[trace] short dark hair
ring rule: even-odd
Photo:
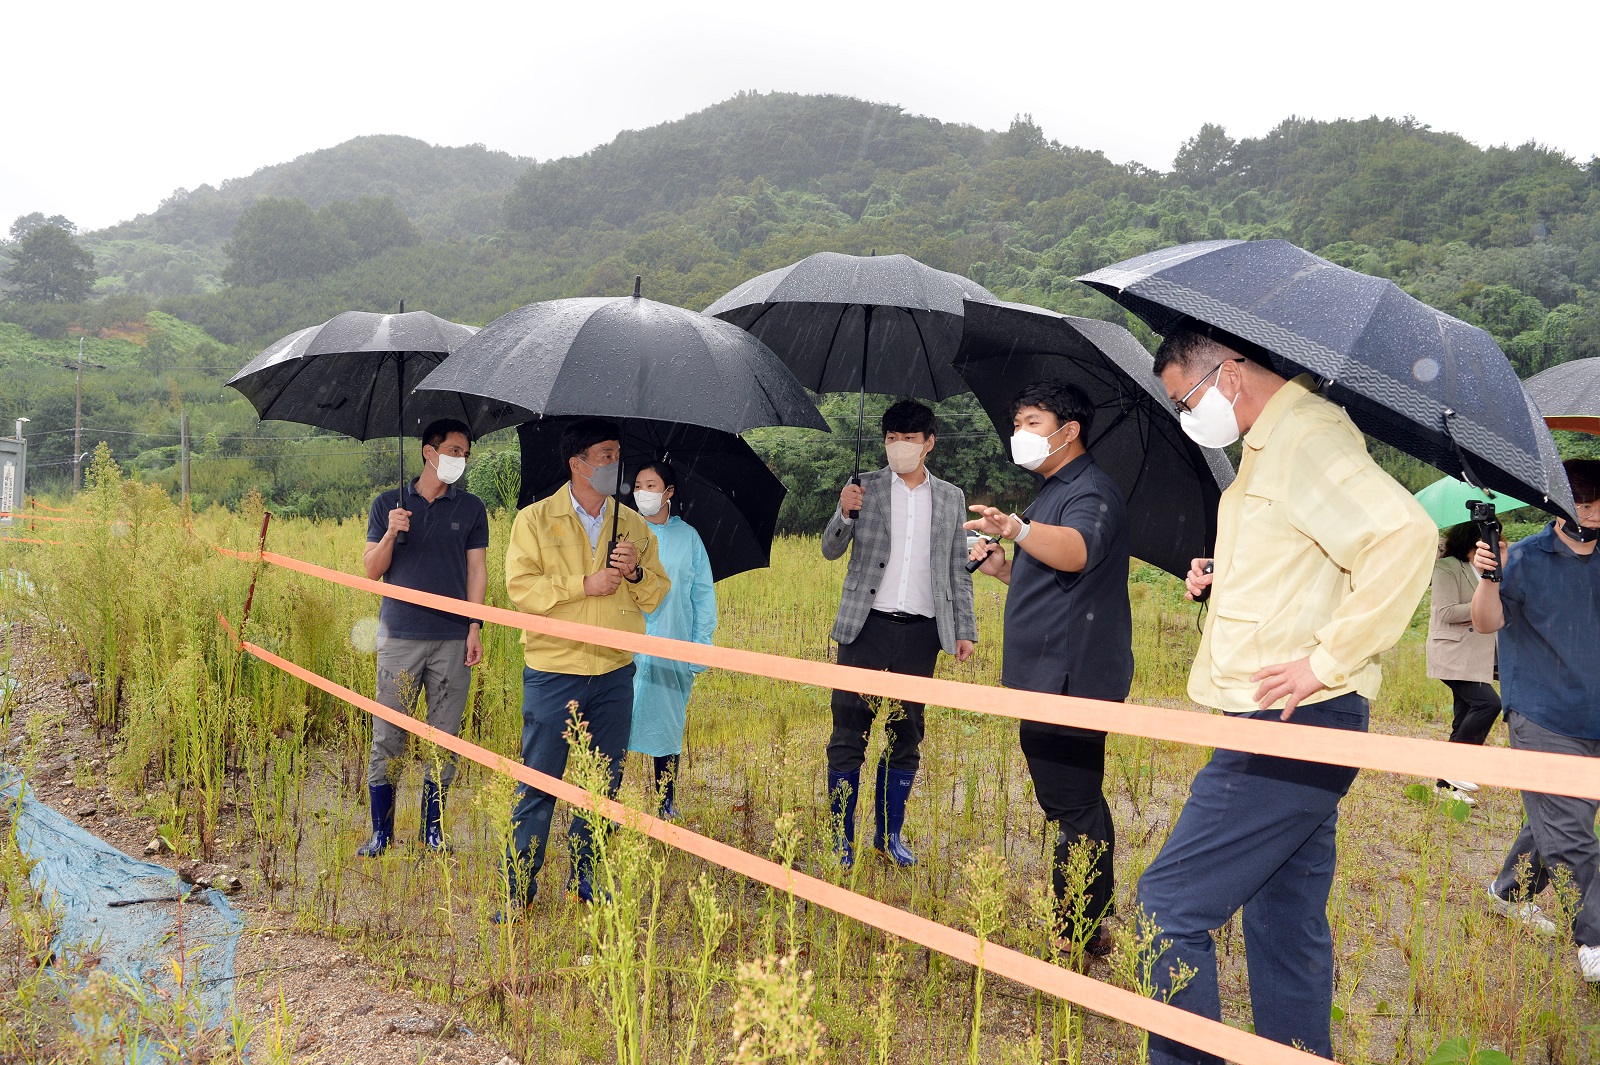
[[[932,436],[936,434],[936,419],[933,411],[925,405],[914,400],[901,400],[889,407],[882,416],[881,426],[883,434],[894,433],[921,433]]]
[[[429,423],[423,431],[420,438],[423,446],[431,446],[437,448],[451,433],[458,433],[466,437],[470,448],[473,439],[470,427],[459,419],[441,418]]]
[[[1590,459],[1571,459],[1564,462],[1563,466],[1570,483],[1575,502],[1580,503],[1590,503],[1600,499],[1600,460]]]
[[[1173,365],[1187,369],[1193,367],[1197,357],[1215,344],[1247,362],[1276,373],[1277,369],[1271,353],[1255,344],[1193,318],[1185,318],[1165,335],[1154,356],[1152,371],[1158,377]]]
[[[639,476],[648,471],[654,470],[662,481],[665,489],[674,489],[677,485],[675,475],[670,464],[664,460],[652,460],[639,467],[634,474],[635,485]]]
[[[1062,425],[1076,421],[1080,427],[1079,438],[1086,438],[1092,426],[1094,408],[1085,392],[1077,386],[1068,382],[1054,379],[1046,379],[1033,382],[1025,387],[1015,396],[1010,406],[1010,414],[1013,420],[1022,407],[1037,407],[1053,413]]]
[[[583,456],[588,449],[596,444],[610,440],[621,440],[621,429],[618,423],[609,419],[594,417],[580,417],[565,425],[561,432],[561,451],[564,460]]]
[[[1170,367],[1190,368],[1194,363],[1197,356],[1218,342],[1213,339],[1209,329],[1186,323],[1175,328],[1165,335],[1154,356],[1153,372],[1159,377]]]
[[[1443,556],[1466,562],[1470,562],[1480,536],[1474,523],[1466,522],[1450,527],[1445,534]]]

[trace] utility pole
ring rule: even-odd
[[[186,512],[189,504],[190,480],[190,461],[189,428],[186,410],[180,412],[181,466],[180,476],[181,496],[181,501]]]
[[[76,396],[73,447],[74,458],[73,471],[73,488],[75,494],[81,489],[81,455],[82,385],[84,336],[80,335],[76,374]]]

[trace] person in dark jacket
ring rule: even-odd
[[[1133,675],[1131,610],[1127,590],[1131,537],[1124,498],[1117,485],[1086,450],[1084,440],[1092,424],[1093,408],[1084,392],[1067,382],[1041,380],[1025,388],[1013,401],[1012,459],[1042,479],[1036,500],[1019,516],[981,505],[969,508],[981,516],[965,526],[989,537],[1011,539],[1016,546],[1010,561],[994,542],[975,545],[971,555],[984,560],[980,569],[1007,584],[1002,684],[1012,688],[1120,702],[1127,698]],[[1039,804],[1057,831],[1051,879],[1063,935],[1085,935],[1089,953],[1102,956],[1111,950],[1111,934],[1102,922],[1112,912],[1114,825],[1103,790],[1106,733],[1023,720],[1018,733]],[[1095,849],[1085,913],[1094,926],[1083,932],[1066,926],[1067,886],[1063,871],[1072,847],[1086,843]]]

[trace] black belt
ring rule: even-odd
[[[869,612],[874,615],[897,624],[907,624],[921,622],[928,622],[936,619],[931,617],[914,613],[902,611],[889,611],[873,609]]]

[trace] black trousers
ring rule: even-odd
[[[1492,684],[1485,682],[1444,680],[1454,696],[1452,729],[1448,742],[1478,745],[1484,744],[1496,720],[1503,713],[1499,694]]]
[[[1058,835],[1052,866],[1052,888],[1058,903],[1064,899],[1066,886],[1061,867],[1070,846],[1084,840],[1101,845],[1087,888],[1089,903],[1085,914],[1095,923],[1114,912],[1113,901],[1114,880],[1113,861],[1115,834],[1111,812],[1103,790],[1106,733],[1022,720],[1019,732],[1020,743],[1034,784],[1036,798],[1047,819],[1055,825]]]
[[[936,622],[933,617],[901,622],[876,612],[870,613],[854,641],[838,646],[838,664],[926,677],[932,677],[941,646]],[[832,697],[833,731],[827,749],[828,768],[835,773],[853,773],[862,765],[875,707],[858,693],[835,690]],[[920,746],[924,733],[924,704],[906,702],[899,704],[904,715],[885,723],[889,768],[914,773],[920,766]]]

